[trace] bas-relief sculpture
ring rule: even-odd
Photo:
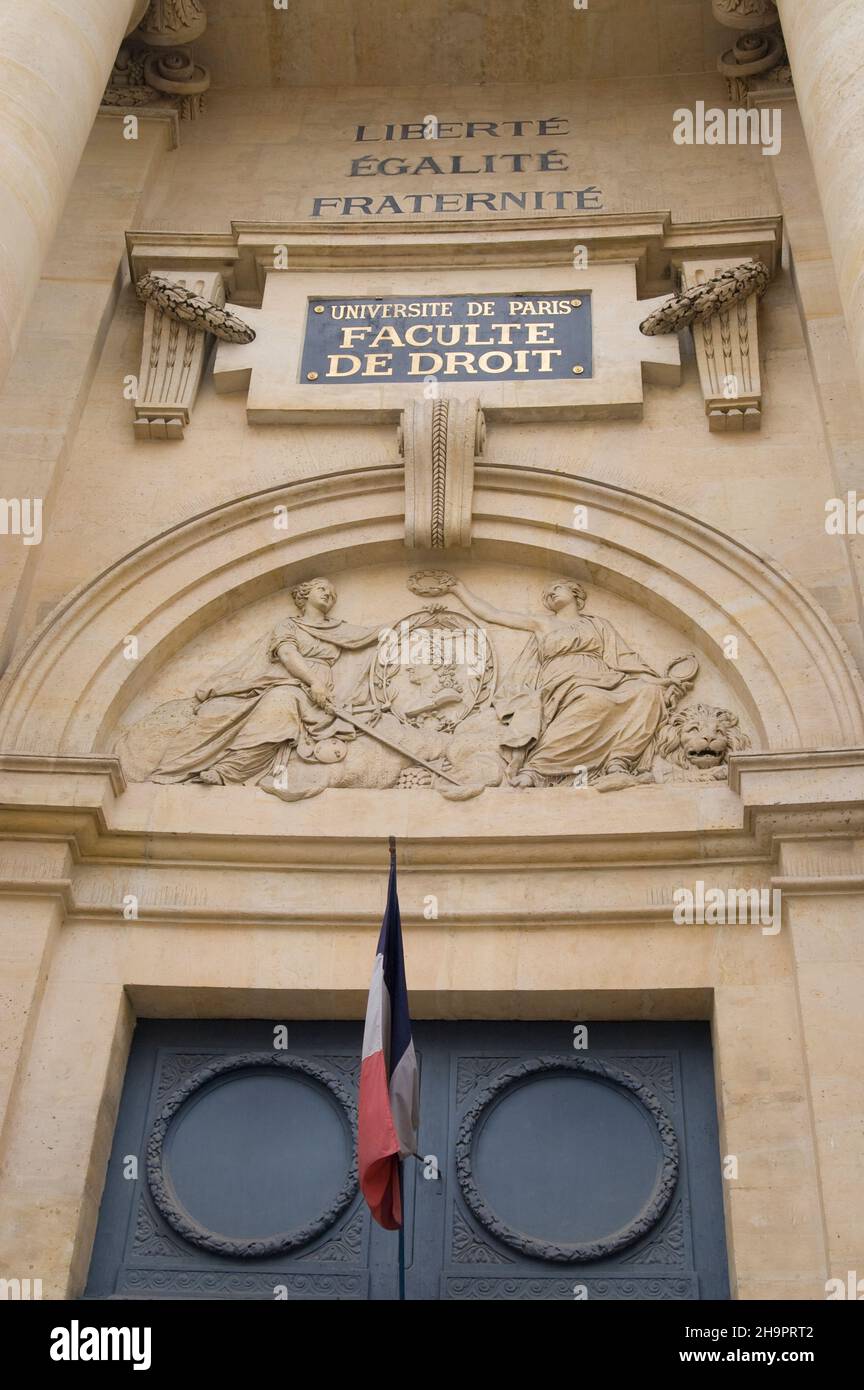
[[[162,704],[120,736],[115,747],[130,780],[208,785],[252,783],[287,802],[314,796],[329,787],[401,788],[432,787],[451,800],[467,799],[494,785],[525,789],[584,784],[601,792],[674,781],[724,781],[730,752],[750,745],[733,712],[701,703],[682,703],[698,676],[698,661],[692,653],[675,659],[662,672],[641,657],[608,620],[586,611],[587,593],[581,584],[563,580],[545,586],[536,613],[500,609],[449,573],[428,570],[410,576],[407,587],[427,605],[394,626],[381,622],[359,626],[333,615],[338,595],[332,581],[318,577],[291,588],[296,611],[258,638],[186,699]],[[526,632],[524,648],[500,678],[489,627]],[[339,664],[357,652],[362,662],[348,697],[336,694]],[[460,612],[439,601],[446,595],[458,601]]]

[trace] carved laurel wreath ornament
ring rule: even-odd
[[[305,1245],[327,1231],[351,1203],[357,1192],[355,1101],[338,1078],[325,1066],[294,1056],[282,1057],[267,1053],[252,1053],[229,1057],[196,1070],[170,1097],[157,1115],[147,1141],[146,1159],[148,1184],[155,1204],[172,1229],[191,1244],[219,1255],[252,1258],[281,1254]],[[262,1238],[236,1238],[222,1235],[203,1226],[188,1213],[180,1202],[165,1167],[164,1146],[171,1123],[193,1095],[215,1078],[251,1068],[270,1068],[302,1074],[328,1089],[338,1104],[350,1129],[352,1158],[342,1186],[328,1207],[313,1221],[300,1228]]]
[[[767,288],[770,278],[769,270],[761,261],[751,261],[725,270],[702,283],[675,294],[640,323],[640,331],[647,336],[678,332],[695,322],[710,319],[737,303],[745,300],[754,294],[761,297]]]
[[[420,597],[440,597],[450,593],[456,582],[455,576],[444,570],[426,570],[416,572],[408,577],[407,586],[411,592]]]
[[[463,1198],[474,1215],[488,1231],[508,1246],[526,1255],[557,1263],[573,1263],[606,1258],[633,1244],[654,1227],[668,1207],[678,1180],[679,1148],[675,1129],[651,1088],[620,1067],[598,1060],[547,1056],[522,1061],[505,1068],[475,1098],[462,1117],[456,1141],[456,1172]],[[655,1124],[661,1147],[661,1160],[658,1176],[649,1199],[629,1224],[601,1239],[576,1243],[555,1243],[536,1238],[509,1227],[488,1205],[476,1182],[473,1167],[473,1148],[484,1114],[508,1089],[537,1074],[561,1072],[600,1078],[628,1091],[649,1114]]]
[[[152,301],[170,318],[196,330],[211,333],[222,341],[245,344],[252,342],[256,336],[255,330],[230,311],[211,300],[199,295],[164,277],[148,273],[138,280],[135,287],[138,297],[143,301]]]

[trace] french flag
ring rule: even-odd
[[[364,1033],[358,1107],[358,1163],[361,1190],[375,1220],[385,1229],[398,1230],[402,1225],[400,1169],[401,1159],[416,1152],[419,1111],[418,1071],[411,1030],[405,973],[401,923],[397,892],[395,851],[392,847],[387,900],[370,987]]]

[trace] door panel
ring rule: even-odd
[[[421,1077],[421,1152],[437,1157],[440,1177],[414,1159],[405,1164],[407,1298],[439,1300],[712,1299],[728,1297],[710,1037],[707,1024],[589,1024],[589,1048],[574,1052],[572,1023],[422,1022],[414,1025]],[[119,1298],[394,1299],[397,1295],[397,1237],[372,1223],[357,1190],[354,1145],[361,1023],[289,1023],[287,1049],[273,1050],[274,1023],[143,1021],[135,1031],[86,1295]]]

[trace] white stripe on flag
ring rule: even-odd
[[[393,1072],[389,1090],[391,1111],[402,1157],[415,1153],[417,1146],[417,1130],[419,1118],[418,1073],[413,1040],[411,1040]]]
[[[362,1061],[379,1051],[384,1052],[385,1068],[389,1065],[390,1023],[390,996],[384,981],[383,966],[383,954],[376,955],[369,992],[362,1050]]]

